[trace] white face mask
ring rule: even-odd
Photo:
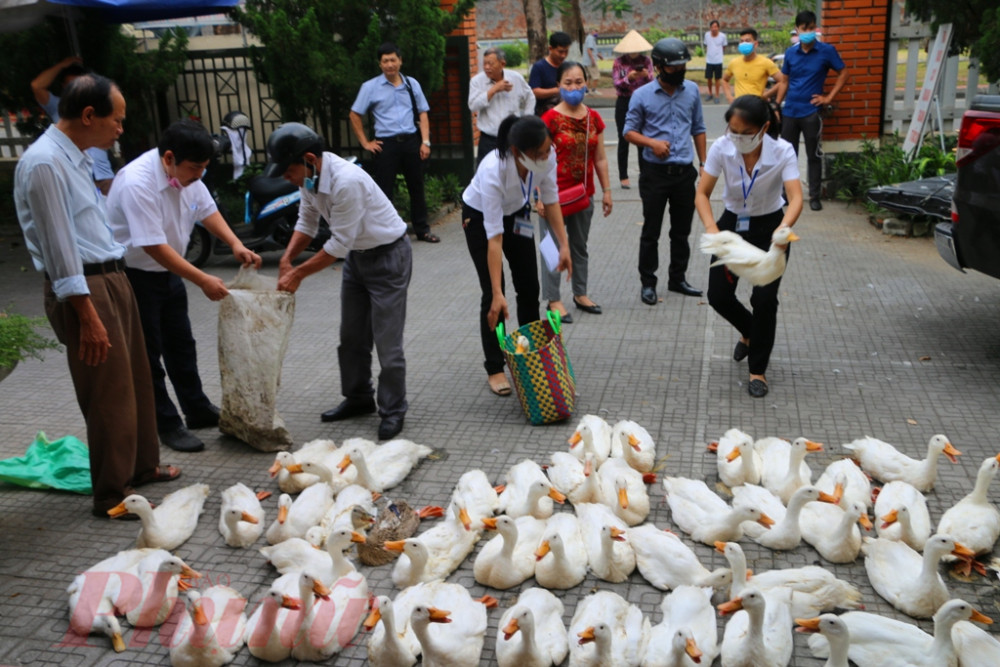
[[[747,154],[752,152],[762,143],[764,131],[762,130],[754,135],[750,135],[736,134],[727,129],[727,136],[741,154]]]
[[[536,173],[544,173],[549,169],[548,160],[536,160],[524,154],[520,154],[518,159],[522,165],[531,172]]]

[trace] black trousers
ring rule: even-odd
[[[628,179],[628,164],[629,142],[624,139],[623,132],[626,120],[627,113],[630,101],[630,97],[619,96],[616,101],[615,112],[615,120],[617,131],[618,142],[617,149],[617,159],[619,175],[619,180],[623,181]]]
[[[808,185],[809,199],[817,199],[821,197],[822,164],[822,157],[819,151],[822,127],[822,120],[818,112],[802,118],[793,118],[785,116],[782,118],[781,137],[791,143],[797,155],[799,150],[799,139],[801,134],[804,140],[807,157]]]
[[[396,178],[399,173],[404,176],[410,200],[410,216],[415,234],[421,235],[429,232],[428,216],[425,196],[424,173],[424,161],[420,159],[421,137],[417,131],[400,142],[394,137],[376,137],[382,144],[382,151],[374,155],[373,166],[373,176],[375,181],[390,200],[394,200]]]
[[[212,403],[204,393],[198,370],[196,346],[188,314],[188,301],[186,289],[180,277],[167,271],[154,272],[128,268],[126,272],[137,302],[152,379],[156,411],[157,430],[161,432],[172,430],[182,426],[182,420],[167,391],[165,379],[168,375],[182,411],[188,416],[206,412]]]
[[[480,132],[480,136],[478,146],[478,150],[476,164],[476,168],[478,168],[480,162],[491,152],[497,148],[497,138],[496,136]]]
[[[487,316],[491,306],[493,290],[488,267],[488,246],[482,212],[463,204],[463,226],[470,255],[475,266],[482,292],[480,308],[480,332],[485,359],[484,366],[488,374],[503,373],[505,358],[499,346],[496,334],[489,326]],[[519,327],[539,319],[539,291],[538,270],[534,239],[514,234],[514,216],[504,216],[503,251],[508,263],[516,295],[516,309]],[[501,288],[506,295],[503,275],[501,277]]]
[[[776,327],[780,278],[767,285],[753,287],[750,299],[752,313],[737,299],[735,294],[739,278],[721,265],[710,269],[709,275],[708,300],[713,309],[734,326],[742,337],[750,339],[748,361],[750,374],[765,374],[774,343]],[[767,215],[751,217],[749,231],[739,234],[747,241],[755,246],[765,250],[770,247],[772,234],[782,220],[783,214],[780,210]],[[717,224],[720,231],[735,231],[737,220],[736,214],[726,209]],[[712,256],[711,263],[718,258]]]
[[[658,164],[645,161],[640,157],[639,193],[642,200],[643,220],[639,249],[639,272],[642,286],[655,288],[657,284],[656,272],[659,266],[658,246],[664,215],[669,203],[670,225],[669,233],[670,245],[670,263],[668,269],[668,280],[673,283],[684,281],[690,255],[689,237],[694,213],[695,183],[699,172],[692,165]]]

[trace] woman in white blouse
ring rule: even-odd
[[[497,137],[497,147],[482,160],[472,181],[463,194],[463,225],[469,250],[477,272],[481,288],[480,326],[488,383],[492,392],[501,396],[510,395],[511,389],[504,373],[504,358],[494,331],[498,323],[508,318],[502,263],[502,258],[506,255],[517,298],[517,317],[519,326],[539,319],[539,286],[533,227],[530,214],[532,193],[537,189],[548,221],[559,247],[557,270],[570,272],[571,266],[568,243],[558,198],[556,182],[556,161],[548,129],[537,116],[518,117],[510,116],[501,123]]]
[[[768,104],[761,97],[746,95],[736,99],[725,114],[728,127],[725,135],[714,142],[709,151],[696,192],[696,208],[707,232],[731,231],[739,234],[748,242],[765,250],[770,246],[772,233],[780,226],[792,227],[801,213],[803,200],[797,158],[791,144],[776,136],[776,121]],[[780,279],[766,285],[753,288],[750,300],[752,313],[735,296],[738,278],[722,265],[710,269],[708,295],[709,304],[737,329],[740,335],[732,356],[736,362],[748,357],[750,377],[748,391],[752,397],[763,397],[769,392],[765,375],[775,336]],[[710,198],[718,178],[723,178],[725,186],[723,198],[726,209],[717,222],[713,217]],[[787,195],[787,208],[783,208],[782,187]]]

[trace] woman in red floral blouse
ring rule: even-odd
[[[586,71],[579,62],[564,61],[557,73],[562,102],[541,116],[553,137],[557,160],[557,182],[560,192],[582,182],[591,201],[589,206],[580,212],[564,217],[573,265],[572,286],[574,302],[578,309],[595,314],[601,314],[601,307],[590,298],[587,291],[588,237],[594,209],[595,181],[599,182],[602,190],[602,208],[605,218],[612,212],[612,201],[603,136],[605,125],[600,115],[583,103],[587,80]],[[542,297],[548,299],[548,310],[558,310],[566,322],[572,321],[561,301],[558,272],[551,272],[542,261]],[[548,222],[542,217],[539,224],[542,234],[548,233]]]

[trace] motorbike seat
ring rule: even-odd
[[[253,199],[258,203],[265,204],[278,197],[295,192],[298,187],[280,177],[270,178],[258,175],[250,179],[248,183],[248,189]]]

